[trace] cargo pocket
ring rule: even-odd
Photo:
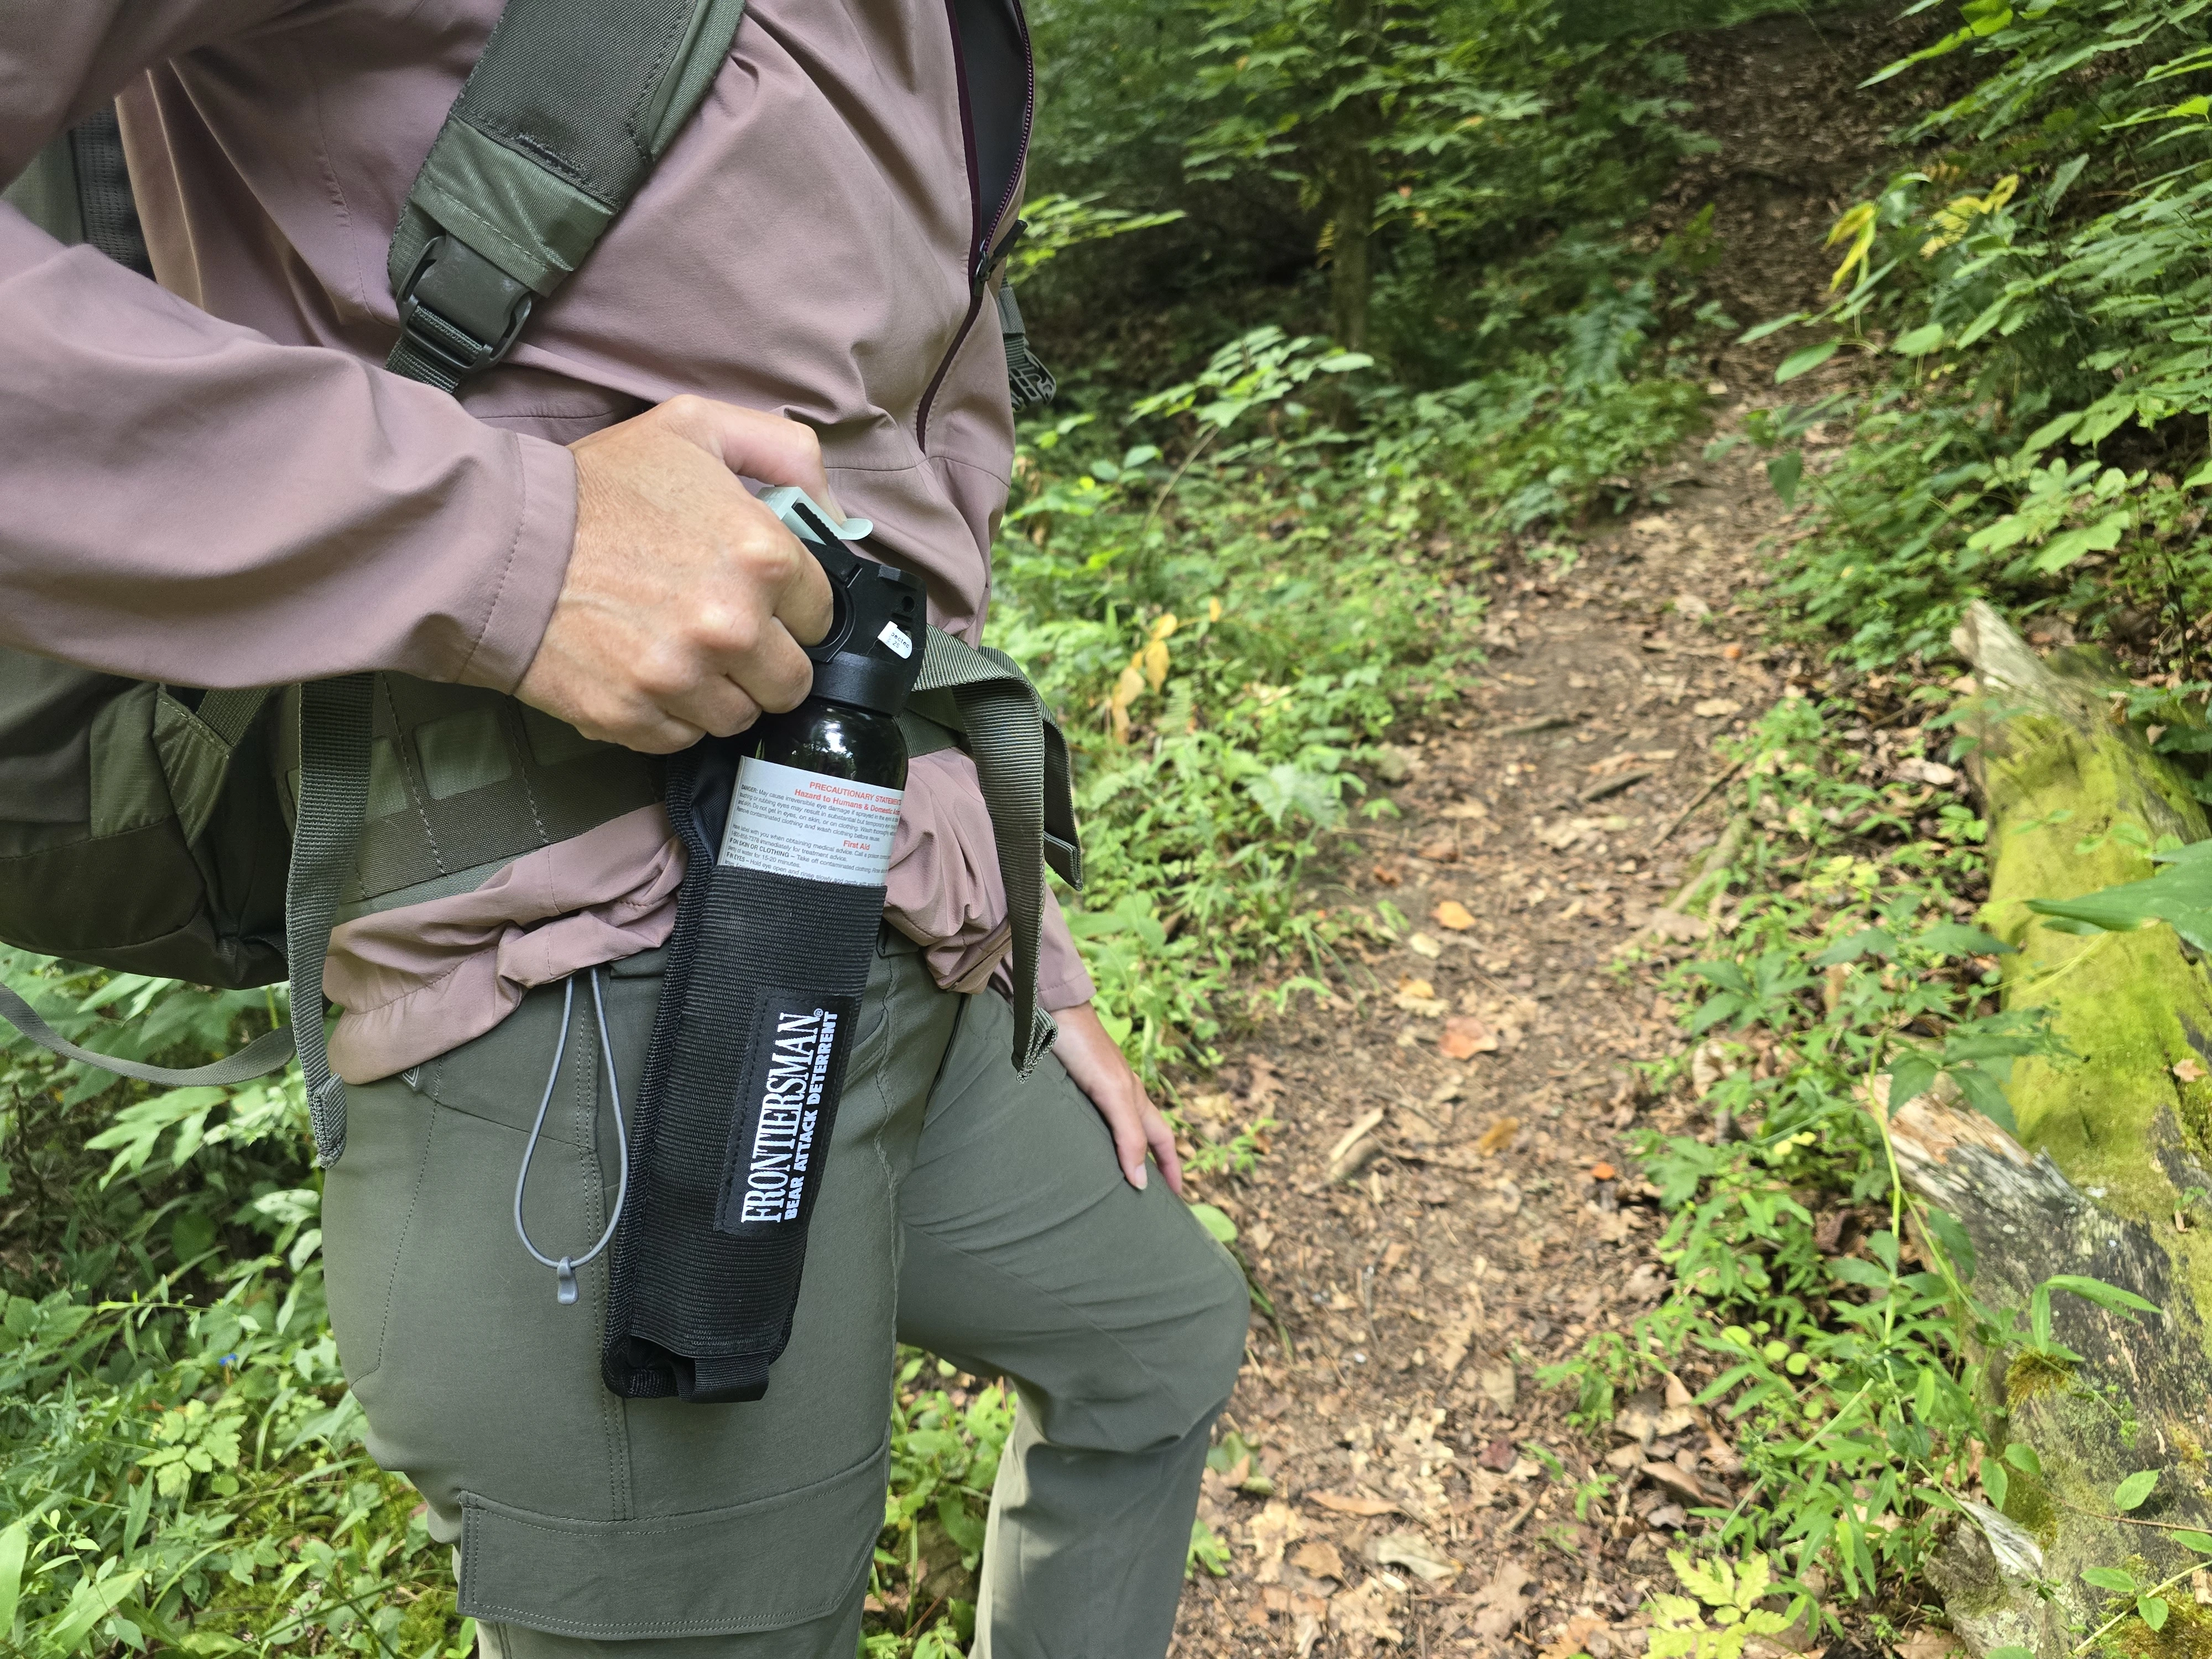
[[[773,1497],[723,1508],[621,1521],[582,1521],[538,1513],[465,1492],[459,1610],[462,1614],[574,1638],[608,1641],[774,1631],[834,1613],[856,1594],[880,1528],[888,1462],[888,1436],[872,1454],[841,1473]]]
[[[344,1374],[356,1388],[380,1367],[403,1257],[418,1214],[431,1162],[435,1109],[431,1103],[396,1077],[349,1090],[351,1129],[347,1156],[325,1173],[322,1207],[325,1284],[329,1310]]]

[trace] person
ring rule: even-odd
[[[79,0],[0,9],[0,179],[15,178],[58,132],[115,101],[156,283],[0,210],[0,644],[112,674],[223,690],[376,672],[383,702],[474,696],[499,723],[400,720],[372,787],[370,837],[404,840],[530,745],[526,776],[607,775],[797,704],[830,610],[822,575],[745,484],[792,485],[877,526],[869,550],[922,576],[937,625],[979,641],[1013,448],[1004,351],[988,319],[1019,194],[1035,86],[1017,0],[755,0],[698,111],[579,272],[533,315],[509,358],[451,397],[380,368],[398,331],[384,259],[408,186],[498,15],[497,0]],[[526,1196],[532,1237],[577,1253],[604,1227],[622,1171],[613,1097],[634,1094],[652,1020],[678,859],[659,808],[615,788],[584,830],[500,859],[416,846],[425,878],[354,905],[332,940],[333,1061],[351,1084],[347,1150],[325,1177],[324,1243],[331,1320],[378,1459],[421,1489],[488,1653],[525,1659],[601,1650],[766,1659],[854,1652],[883,1498],[895,1340],[1015,1382],[1019,1409],[992,1498],[974,1652],[1128,1659],[1168,1645],[1207,1439],[1240,1364],[1249,1310],[1241,1271],[1187,1212],[1170,1133],[1106,1031],[1059,912],[1048,915],[1039,993],[1060,1025],[1057,1048],[1024,1079],[1011,1066],[1005,897],[972,762],[955,746],[914,761],[879,943],[788,1347],[760,1402],[720,1407],[617,1397],[599,1376],[606,1260],[586,1264],[571,1307],[514,1237],[515,1170],[542,1094],[550,1103]]]

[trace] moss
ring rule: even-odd
[[[2070,1384],[2074,1375],[2072,1365],[2033,1350],[2023,1350],[2012,1359],[2005,1372],[2005,1390],[2008,1406],[2015,1410],[2036,1397],[2062,1392]]]
[[[2060,1516],[2058,1509],[2043,1480],[2024,1471],[2012,1471],[2009,1476],[2002,1512],[2028,1532],[2047,1550],[2056,1543]]]
[[[2112,1646],[2136,1659],[2212,1659],[2212,1611],[2198,1607],[2184,1586],[2166,1596],[2170,1612],[2162,1630],[2153,1632],[2140,1618],[2131,1617],[2124,1621],[2110,1639]]]
[[[2167,1222],[2179,1199],[2156,1155],[2161,1113],[2170,1111],[2197,1148],[2212,1150],[2212,1078],[2184,1088],[2172,1067],[2197,1055],[2191,1032],[2212,1032],[2212,981],[2167,927],[2084,937],[2052,931],[2026,908],[2027,899],[2071,897],[2150,875],[2148,846],[2162,834],[2194,841],[2207,835],[2205,814],[2169,763],[2149,752],[2136,732],[2092,719],[2079,726],[2055,714],[2014,717],[1992,735],[1984,765],[1994,860],[1984,925],[2017,949],[2004,963],[2004,999],[2008,1008],[2045,1007],[2074,1059],[2027,1059],[2016,1065],[2007,1090],[2026,1147],[2049,1154],[2074,1185],[2091,1192],[2107,1212],[2149,1224],[2200,1306],[2212,1308],[2212,1227],[2177,1233]],[[2059,1379],[2022,1375],[2030,1395]]]

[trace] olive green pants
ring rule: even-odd
[[[1103,1121],[1051,1056],[1025,1081],[1011,1068],[1012,1013],[1000,996],[938,991],[911,945],[886,931],[874,968],[810,1243],[793,1337],[762,1401],[726,1407],[618,1399],[601,1385],[598,1360],[608,1285],[605,1257],[580,1270],[580,1299],[558,1305],[554,1275],[527,1255],[512,1225],[515,1176],[559,1036],[561,988],[537,991],[495,1031],[404,1077],[351,1091],[348,1152],[327,1176],[324,1208],[330,1306],[345,1370],[367,1413],[372,1455],[422,1490],[435,1537],[459,1543],[461,1601],[499,1659],[568,1659],[617,1643],[637,1659],[852,1659],[884,1498],[895,1344],[902,1340],[1016,1384],[1020,1407],[991,1504],[974,1654],[1000,1659],[1139,1659],[1168,1645],[1209,1430],[1241,1363],[1248,1310],[1240,1270],[1157,1178],[1140,1194],[1121,1177]],[[541,1250],[580,1255],[605,1225],[620,1164],[587,986],[579,983],[561,1078],[532,1167],[525,1217]],[[642,1064],[659,982],[657,951],[603,971],[610,1036],[628,1109]]]

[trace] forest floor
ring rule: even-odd
[[[1535,1375],[1655,1304],[1668,1281],[1654,1253],[1663,1223],[1626,1142],[1638,1127],[1694,1133],[1689,1102],[1647,1099],[1636,1066],[1675,1051],[1680,1036],[1657,983],[1699,927],[1665,906],[1731,811],[1717,738],[1743,732],[1779,697],[1827,689],[1808,659],[1768,646],[1758,588],[1791,520],[1750,444],[1728,445],[1753,407],[1773,402],[1774,341],[1713,357],[1714,438],[1640,482],[1640,509],[1582,544],[1571,566],[1507,558],[1492,572],[1484,672],[1461,688],[1463,714],[1401,736],[1405,775],[1389,792],[1402,816],[1364,830],[1339,896],[1396,906],[1412,927],[1397,949],[1365,952],[1369,994],[1297,1005],[1229,1060],[1193,1109],[1225,1133],[1262,1115],[1279,1124],[1250,1174],[1200,1181],[1194,1194],[1227,1212],[1283,1328],[1258,1316],[1221,1441],[1251,1460],[1207,1474],[1200,1515],[1231,1548],[1225,1574],[1200,1573],[1182,1599],[1176,1659],[1369,1655],[1381,1641],[1409,1654],[1622,1659],[1644,1651],[1647,1598],[1675,1587],[1664,1553],[1702,1526],[1688,1511],[1739,1496],[1726,1425],[1694,1406],[1680,1378],[1626,1401],[1609,1433],[1571,1426],[1573,1391],[1540,1388]],[[1934,84],[1882,103],[1853,89],[1906,45],[1896,20],[1872,13],[1820,24],[1780,17],[1695,44],[1686,66],[1695,125],[1716,137],[1653,220],[1656,237],[1714,205],[1725,303],[1744,325],[1820,300],[1829,272],[1820,237]]]
[[[1512,564],[1498,572],[1486,630],[1489,670],[1462,688],[1465,714],[1405,737],[1398,818],[1357,833],[1366,851],[1347,876],[1356,902],[1395,904],[1413,926],[1398,948],[1366,953],[1371,994],[1314,1005],[1267,1024],[1189,1108],[1230,1127],[1267,1116],[1280,1124],[1252,1173],[1200,1182],[1196,1194],[1227,1211],[1284,1326],[1255,1316],[1246,1370],[1222,1427],[1254,1449],[1249,1465],[1208,1474],[1201,1514],[1232,1549],[1224,1577],[1200,1576],[1183,1600],[1176,1656],[1367,1654],[1379,1638],[1413,1652],[1622,1656],[1643,1651],[1641,1605],[1672,1581],[1663,1557],[1698,1504],[1733,1502],[1725,1426],[1691,1405],[1680,1382],[1628,1401],[1613,1434],[1595,1438],[1565,1423],[1572,1392],[1539,1388],[1534,1374],[1656,1303],[1667,1280],[1652,1254],[1662,1223],[1622,1140],[1634,1126],[1685,1131],[1685,1109],[1645,1100],[1634,1064],[1670,1052],[1679,1039],[1656,981],[1697,925],[1664,908],[1693,854],[1715,842],[1729,808],[1715,742],[1805,685],[1800,660],[1760,646],[1748,592],[1788,519],[1748,446],[1658,474],[1644,511],[1585,548],[1571,568]]]

